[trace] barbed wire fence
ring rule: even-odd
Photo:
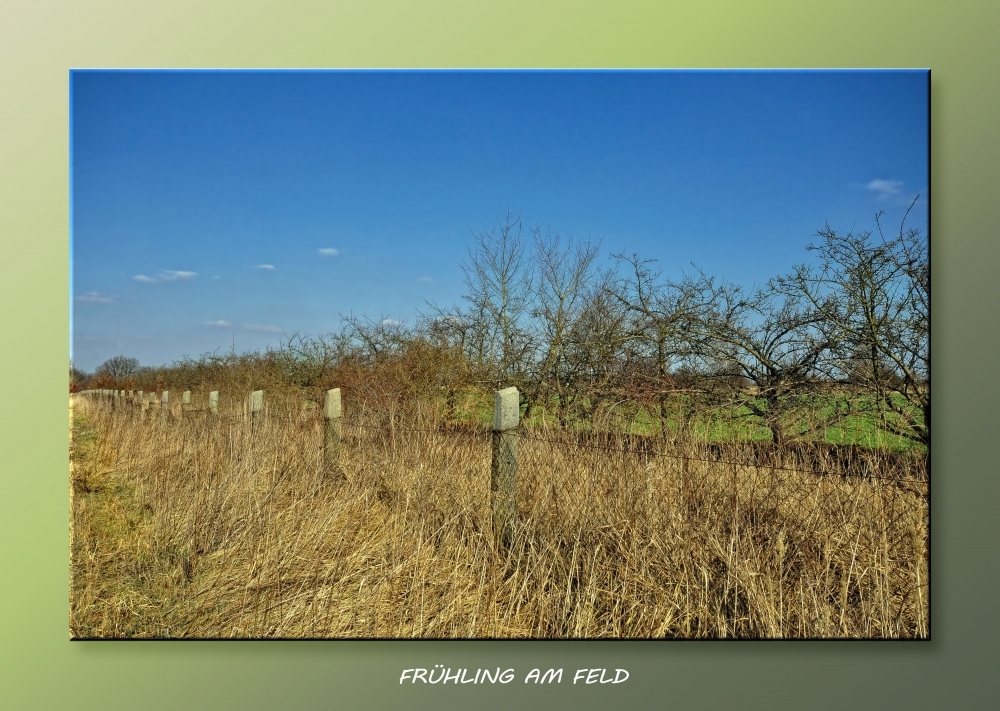
[[[607,547],[610,536],[627,534],[633,545],[655,541],[680,541],[709,548],[717,544],[706,539],[704,521],[712,521],[744,546],[777,546],[786,551],[788,569],[822,566],[828,547],[870,552],[866,560],[884,563],[868,585],[879,586],[884,598],[899,600],[900,610],[930,590],[925,571],[929,545],[929,470],[927,458],[859,447],[804,445],[778,447],[749,442],[727,443],[672,441],[643,435],[540,429],[520,422],[516,388],[496,392],[493,426],[476,428],[439,422],[423,427],[383,414],[343,419],[339,390],[330,390],[323,405],[269,410],[260,390],[221,409],[217,391],[201,398],[206,406],[194,406],[188,391],[175,404],[167,394],[105,390],[80,393],[116,417],[132,417],[163,428],[181,421],[204,430],[223,425],[250,438],[285,428],[309,434],[321,431],[314,459],[317,469],[334,481],[366,482],[386,504],[415,507],[421,502],[433,502],[438,522],[471,512],[476,526],[489,527],[499,548],[506,549],[534,540],[579,541],[592,537]],[[385,473],[391,469],[408,472],[406,480],[392,479]],[[865,588],[845,586],[844,595],[865,595]]]

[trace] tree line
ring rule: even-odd
[[[876,214],[876,230],[842,233],[824,225],[807,249],[813,258],[753,289],[695,270],[677,279],[665,278],[654,261],[623,252],[602,265],[598,241],[562,237],[539,227],[525,229],[519,216],[509,213],[473,239],[462,265],[465,289],[460,303],[444,306],[430,302],[413,325],[348,314],[337,332],[317,337],[295,334],[276,348],[248,354],[207,354],[162,368],[142,368],[135,359],[120,355],[103,363],[94,374],[70,373],[78,386],[103,380],[140,386],[191,386],[239,370],[248,387],[261,387],[263,378],[310,390],[352,381],[396,399],[435,388],[451,407],[466,388],[519,387],[526,419],[541,413],[563,426],[594,422],[601,416],[644,417],[663,434],[683,434],[705,412],[725,413],[766,428],[775,444],[813,436],[816,430],[851,416],[864,416],[885,432],[925,446],[930,442],[929,249],[925,235],[905,225],[912,203],[895,231],[884,230],[884,213]]]

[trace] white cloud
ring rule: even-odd
[[[189,280],[193,279],[197,276],[197,272],[191,271],[163,270],[158,273],[158,278],[164,281],[185,280]]]
[[[95,291],[91,291],[76,297],[77,301],[92,303],[113,303],[115,299],[115,295],[102,294]]]
[[[337,257],[340,253],[338,249],[334,248],[322,248],[318,250],[319,255],[330,257]]]
[[[898,195],[901,191],[903,186],[903,181],[894,180],[876,179],[869,182],[865,187],[877,195],[877,199],[882,200],[894,195]]]
[[[433,283],[434,281],[433,277],[428,276],[424,276],[417,279],[418,282],[423,283]]]
[[[198,275],[195,271],[171,270],[162,270],[154,277],[150,277],[140,274],[134,276],[133,280],[143,283],[153,283],[161,281],[192,280]]]
[[[273,265],[269,264],[261,264],[257,266],[257,269],[271,271],[269,270],[274,270],[277,268]]]
[[[232,327],[230,323],[224,320],[218,320],[216,321],[209,321],[205,324],[213,327],[226,328]]]
[[[382,320],[381,323],[382,325],[393,326],[399,326],[403,325],[402,322],[392,319],[387,318]]]

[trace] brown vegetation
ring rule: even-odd
[[[588,436],[560,429],[526,429],[521,436],[518,527],[509,550],[496,546],[489,517],[489,432],[446,423],[446,401],[404,401],[394,417],[357,404],[345,406],[343,465],[348,480],[340,485],[322,475],[321,418],[299,398],[268,395],[267,416],[255,436],[237,400],[216,420],[197,410],[183,418],[120,408],[113,413],[78,395],[75,424],[71,633],[77,637],[589,637],[775,638],[796,637],[925,638],[929,632],[926,472],[923,458],[894,462],[888,478],[852,476],[821,451],[813,456],[830,474],[818,477],[793,456],[755,465],[753,453],[737,443],[712,452],[691,440],[640,446],[636,437]]]

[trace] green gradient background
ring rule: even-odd
[[[990,232],[998,217],[998,59],[993,32],[1000,24],[1000,6],[979,2],[840,2],[698,3],[549,3],[542,9],[529,2],[315,3],[90,2],[85,4],[8,2],[0,6],[0,287],[4,407],[0,407],[0,646],[0,705],[9,708],[446,708],[526,706],[709,708],[999,708],[997,604],[998,596],[996,430],[998,317],[993,281],[1000,243]],[[937,429],[933,449],[933,641],[929,643],[357,643],[69,643],[68,638],[66,364],[68,349],[68,69],[86,67],[928,67],[932,68],[934,348]],[[625,667],[632,678],[621,686],[532,688],[516,682],[504,687],[399,687],[400,669],[439,664],[458,666],[566,667]]]

